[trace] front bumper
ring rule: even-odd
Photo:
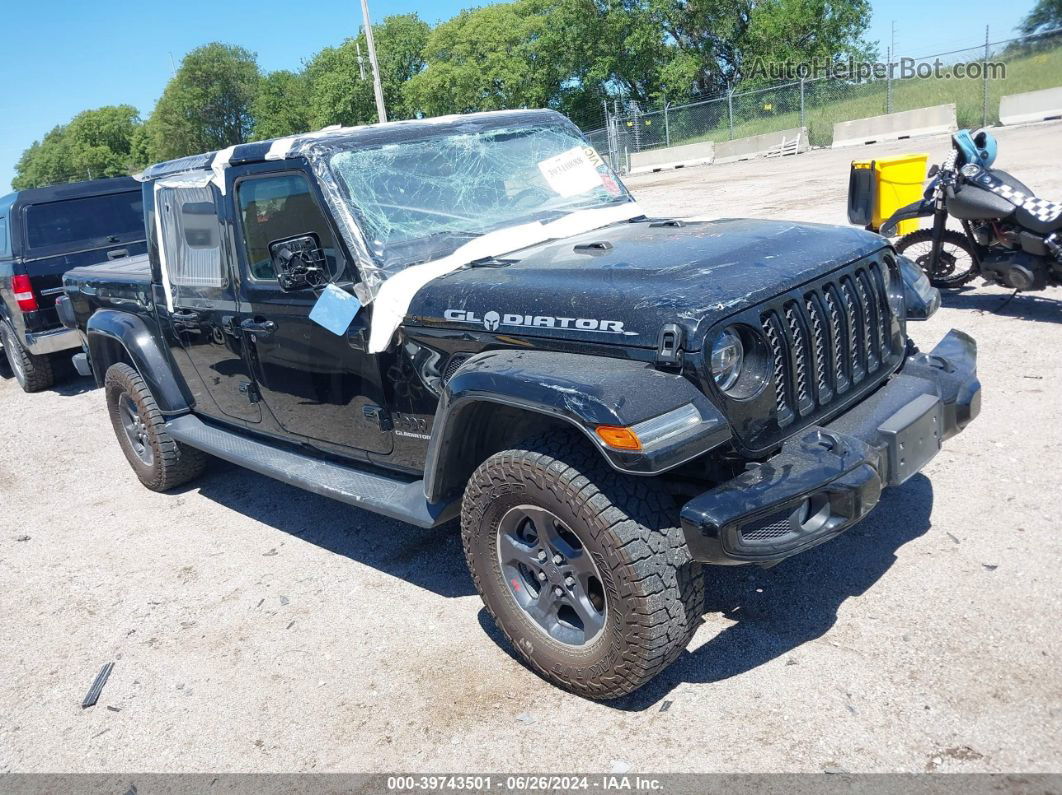
[[[877,504],[883,487],[901,484],[918,472],[940,449],[942,442],[963,430],[979,413],[981,386],[976,374],[976,342],[969,336],[953,329],[929,354],[918,353],[908,357],[902,369],[879,390],[829,424],[809,427],[787,441],[776,456],[686,503],[681,512],[681,525],[693,559],[713,564],[774,563],[838,535],[859,521]]]

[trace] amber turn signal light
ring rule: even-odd
[[[638,451],[642,449],[642,444],[638,437],[630,428],[604,425],[600,425],[595,429],[596,433],[603,442],[610,447],[622,450]]]

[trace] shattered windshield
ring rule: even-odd
[[[473,237],[498,229],[537,220],[550,220],[572,212],[631,200],[611,169],[575,130],[559,125],[523,125],[449,134],[330,153],[327,163],[341,190],[342,197],[358,221],[370,251],[386,272],[444,256]]]

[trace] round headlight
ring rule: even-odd
[[[719,389],[725,392],[731,389],[737,382],[741,374],[744,361],[744,347],[740,336],[734,328],[727,328],[717,335],[711,349],[710,358],[710,366],[712,375]]]

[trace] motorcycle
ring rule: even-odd
[[[953,136],[953,151],[942,164],[932,166],[928,174],[929,181],[922,199],[896,211],[880,228],[881,235],[892,236],[899,221],[932,216],[933,227],[906,234],[895,245],[896,251],[915,261],[926,273],[934,287],[957,288],[980,276],[990,282],[1021,291],[1039,290],[1062,284],[1062,204],[1040,199],[1021,181],[1004,171],[991,168],[997,147],[991,135],[982,129],[973,134],[964,129]],[[945,227],[949,216],[961,222],[963,233]]]

